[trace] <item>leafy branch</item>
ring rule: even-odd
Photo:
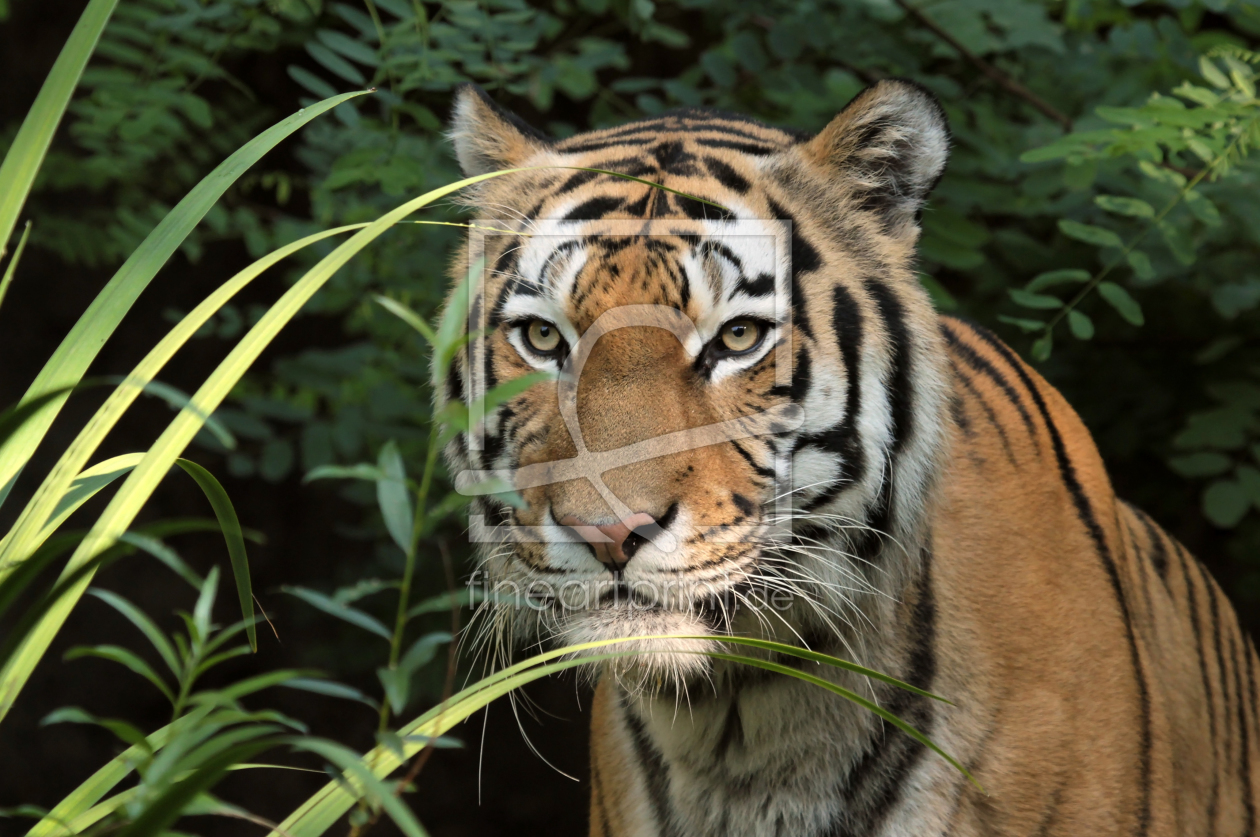
[[[1260,141],[1260,100],[1256,100],[1255,73],[1238,55],[1255,56],[1241,49],[1221,52],[1227,65],[1228,76],[1207,55],[1200,59],[1200,74],[1222,93],[1186,82],[1172,92],[1198,106],[1188,109],[1180,100],[1154,94],[1143,108],[1097,108],[1098,115],[1127,128],[1077,132],[1020,157],[1027,163],[1063,158],[1077,164],[1126,155],[1137,157],[1139,170],[1151,180],[1177,189],[1157,213],[1148,201],[1137,197],[1100,194],[1093,201],[1102,211],[1146,222],[1126,243],[1115,230],[1062,218],[1057,224],[1064,236],[1119,252],[1094,273],[1078,269],[1051,270],[1035,276],[1024,288],[1007,291],[1015,303],[1026,308],[1055,311],[1048,321],[1000,315],[999,319],[1038,336],[1030,350],[1034,360],[1046,360],[1051,354],[1055,328],[1066,319],[1073,337],[1086,341],[1094,335],[1094,323],[1078,306],[1095,291],[1131,325],[1144,325],[1142,308],[1124,287],[1106,279],[1125,262],[1140,280],[1151,281],[1157,277],[1148,256],[1138,248],[1154,229],[1160,231],[1173,255],[1183,264],[1193,263],[1196,254],[1181,229],[1170,223],[1170,214],[1184,203],[1193,218],[1210,227],[1222,224],[1219,210],[1195,189],[1205,180],[1217,180]],[[1188,151],[1207,163],[1188,180],[1169,159]],[[1084,285],[1066,302],[1044,291],[1062,284]]]

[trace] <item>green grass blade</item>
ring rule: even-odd
[[[275,303],[249,331],[193,396],[192,403],[177,415],[120,488],[66,567],[65,573],[74,573],[96,553],[109,548],[131,524],[162,478],[202,426],[202,416],[212,414],[273,339],[320,287],[367,245],[411,213],[471,184],[516,172],[510,169],[480,175],[440,187],[405,203],[366,226],[315,265]],[[89,571],[47,612],[0,671],[0,720],[5,715],[92,578]]]
[[[252,651],[257,652],[257,642],[255,626],[253,619],[254,614],[252,588],[244,537],[238,518],[230,499],[219,481],[205,468],[189,460],[180,458],[175,461],[200,487],[210,503],[222,529],[235,579],[242,616],[246,623],[246,634]]]
[[[75,88],[103,30],[117,5],[118,0],[91,0],[76,24],[40,90],[18,133],[0,165],[0,259],[4,255],[18,217]],[[10,475],[6,474],[0,481],[5,482]]]
[[[19,263],[27,242],[32,224],[28,221],[12,258],[6,268],[3,276],[0,280],[0,306],[1,306],[16,272],[16,268]]]
[[[101,466],[78,473],[126,411],[179,349],[224,305],[258,276],[281,260],[314,243],[350,230],[360,229],[367,224],[354,224],[316,233],[280,248],[242,270],[210,294],[177,324],[140,362],[101,406],[63,454],[37,490],[8,535],[0,541],[0,578],[39,546],[65,517],[60,515],[61,505],[73,491],[73,486]],[[18,407],[14,411],[25,411],[24,420],[37,409],[34,405],[53,398],[51,394]],[[4,438],[7,413],[0,416],[0,443]],[[137,454],[131,468],[140,461],[143,455]]]
[[[79,474],[61,497],[41,533],[40,542],[47,538],[75,511],[96,494],[118,478],[131,471],[143,459],[143,453],[131,453],[116,456],[95,465]]]
[[[211,788],[226,776],[232,766],[281,743],[285,740],[276,736],[242,743],[230,748],[209,759],[186,777],[176,782],[138,816],[135,820],[118,832],[118,837],[155,837],[163,833],[178,819],[185,808],[195,797]]]
[[[644,639],[640,637],[587,643],[559,649],[535,656],[509,667],[462,690],[445,703],[431,709],[398,731],[405,741],[407,736],[437,737],[496,699],[519,687],[549,674],[583,665],[626,656],[632,652],[587,654],[619,643]],[[270,837],[318,837],[334,824],[356,801],[338,781],[326,785],[289,816]],[[774,662],[719,652],[692,652],[767,669],[818,685],[870,709],[942,756],[974,783],[975,779],[956,761],[913,727],[867,700],[826,680]],[[793,655],[863,674],[932,698],[939,698],[895,679],[833,657],[774,642],[733,637],[648,637],[658,639],[705,639],[718,644],[730,642]],[[381,745],[364,756],[364,762],[378,778],[386,776],[406,760],[390,748]],[[409,758],[421,749],[421,744],[407,743],[403,756]],[[351,777],[346,777],[351,787],[357,788]],[[560,657],[570,657],[559,662],[550,662]]]
[[[984,789],[978,782],[961,764],[914,727],[881,707],[849,690],[824,679],[785,665],[755,658],[718,652],[700,652],[711,658],[749,665],[795,678],[826,689],[851,701],[874,713],[938,754],[959,771],[983,793]]]
[[[745,637],[732,636],[720,638],[722,643],[740,645],[783,654],[853,672],[880,681],[909,692],[938,701],[953,705],[948,699],[919,688],[882,673],[836,657],[796,646],[774,641]],[[713,640],[711,636],[698,636],[679,636],[678,639],[701,640]]]
[[[343,102],[366,92],[360,91],[337,96],[298,111],[268,129],[235,152],[209,174],[172,209],[119,269],[78,320],[28,389],[24,401],[46,392],[77,383],[136,299],[196,225],[235,181],[275,145],[321,114]],[[4,485],[27,460],[46,432],[65,399],[57,398],[40,410],[36,420],[26,424],[0,447],[0,485]],[[0,201],[5,194],[4,181],[0,177]]]
[[[452,727],[492,701],[523,685],[554,673],[626,655],[622,654],[603,654],[542,665],[527,671],[518,670],[508,678],[494,677],[495,685],[488,688],[471,687],[474,692],[458,702],[454,697],[443,706],[437,707],[397,732],[403,743],[403,755],[408,759],[422,748],[419,737],[435,738]],[[343,782],[329,782],[283,821],[268,837],[319,837],[335,824],[356,802],[356,796],[346,790],[346,785],[360,792],[360,786],[353,775],[346,775]],[[362,764],[378,778],[388,776],[405,761],[392,747],[383,745],[375,748],[363,757]],[[555,651],[548,655],[539,655],[526,663],[534,663],[543,658],[554,658]]]

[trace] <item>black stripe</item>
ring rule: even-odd
[[[805,345],[801,344],[796,354],[795,362],[793,366],[791,383],[788,394],[792,401],[803,404],[807,396],[812,382],[812,357]]]
[[[588,221],[599,220],[609,213],[621,208],[626,204],[623,198],[606,196],[600,196],[586,200],[572,209],[560,221]]]
[[[732,747],[743,749],[744,739],[742,721],[738,703],[739,697],[737,692],[732,698],[716,750],[716,754],[721,758],[728,758]]]
[[[1224,760],[1223,753],[1218,756],[1216,710],[1212,680],[1207,669],[1207,645],[1200,640],[1199,649],[1202,676],[1204,680],[1207,713],[1209,717],[1209,731],[1213,757],[1212,789],[1208,807],[1208,823],[1212,835],[1216,834],[1215,824],[1219,801],[1219,789],[1221,770]],[[1191,596],[1192,627],[1198,635],[1197,594],[1190,573],[1190,566],[1193,566],[1209,603],[1211,637],[1210,642],[1216,654],[1219,678],[1223,685],[1224,671],[1219,642],[1219,615],[1211,584],[1201,564],[1190,556],[1188,566],[1187,557],[1182,550],[1177,550]],[[1222,705],[1226,698],[1222,690]]]
[[[1003,374],[986,359],[959,338],[944,320],[941,325],[942,332],[951,349],[955,351],[967,365],[975,371],[984,375],[994,382],[1018,411],[1030,436],[1035,440],[1037,435],[1030,415],[1013,387]]]
[[[565,180],[557,190],[553,193],[552,197],[558,197],[583,185],[599,177],[604,176],[592,171],[580,171],[573,174]]]
[[[779,150],[773,146],[766,144],[702,138],[695,138],[695,144],[707,147],[727,149],[754,156],[764,156],[772,154]]]
[[[1242,796],[1244,819],[1243,835],[1254,835],[1255,805],[1250,775],[1250,735],[1248,717],[1249,691],[1244,689],[1243,665],[1250,662],[1247,644],[1240,627],[1235,620],[1239,640],[1236,646],[1234,637],[1231,633],[1230,642],[1231,656],[1235,658],[1235,677],[1238,700],[1238,715],[1240,747],[1239,771],[1242,789]]]
[[[598,811],[600,825],[603,837],[613,837],[612,829],[604,799],[602,782],[598,769],[597,759],[591,759],[592,800]]]
[[[660,831],[661,837],[676,837],[679,833],[674,825],[670,807],[668,788],[669,783],[668,768],[660,754],[648,739],[645,729],[630,707],[626,706],[624,698],[621,702],[621,710],[637,756],[637,760],[644,774],[644,778],[648,793]]]
[[[1141,717],[1141,763],[1142,798],[1139,805],[1137,834],[1147,834],[1150,824],[1151,769],[1151,713],[1149,692],[1128,605],[1117,566],[1091,504],[1076,474],[1075,468],[1068,455],[1061,434],[1052,419],[1039,390],[1023,368],[1020,360],[999,340],[987,330],[972,324],[973,332],[990,346],[1009,364],[1031,396],[1049,433],[1062,480],[1067,488],[1076,508],[1079,518],[1091,537],[1111,583],[1126,631],[1139,694]]]
[[[1143,526],[1146,533],[1151,542],[1151,552],[1148,557],[1166,586],[1168,585],[1168,550],[1161,533],[1150,518],[1142,511],[1130,506]]]
[[[463,401],[465,393],[464,386],[464,375],[459,363],[453,362],[449,365],[446,381],[446,389],[445,396],[447,401]]]
[[[672,199],[677,205],[680,211],[693,220],[735,220],[735,215],[730,210],[702,202],[691,198],[673,194]]]
[[[959,367],[951,356],[950,364],[956,378],[961,382],[972,398],[974,402],[979,404],[991,425],[997,433],[1008,459],[1012,465],[1018,467],[1014,453],[1010,445],[1009,439],[1004,428],[998,420],[993,410],[968,376]]]
[[[727,123],[733,121],[762,129],[788,134],[784,129],[774,128],[752,119],[743,119],[734,114],[721,118],[716,118],[711,114],[699,112],[691,115],[668,115],[630,123],[614,128],[606,129],[590,135],[590,141],[606,141],[643,136],[653,140],[659,138],[662,133],[715,133],[769,143],[773,141],[755,133],[743,130]],[[574,147],[567,146],[569,140],[559,143],[555,149],[567,154],[585,143],[575,142],[581,137],[573,137]]]
[[[844,418],[838,425],[820,433],[800,437],[797,444],[816,444],[826,451],[840,455],[842,468],[841,479],[804,505],[805,511],[813,511],[829,502],[845,488],[856,485],[865,477],[867,469],[866,457],[857,427],[857,419],[861,409],[860,351],[863,338],[863,318],[855,299],[843,285],[833,287],[833,328],[847,376],[846,406]]]
[[[737,293],[743,293],[749,296],[762,297],[771,295],[775,289],[775,277],[768,273],[760,273],[752,281],[742,275],[732,294]]]
[[[806,309],[807,302],[800,280],[800,273],[804,271],[817,271],[822,265],[822,260],[817,250],[802,236],[799,225],[794,216],[772,199],[768,199],[768,206],[773,220],[788,221],[791,226],[791,255],[792,263],[791,306],[794,326],[808,337],[813,337]]]
[[[881,282],[869,280],[865,284],[866,290],[874,297],[892,345],[892,368],[886,385],[891,408],[891,445],[894,461],[913,433],[913,391],[911,377],[911,337],[906,323],[904,306],[891,289]]]
[[[725,187],[738,194],[742,195],[747,193],[751,187],[751,183],[728,164],[712,156],[707,156],[702,159],[712,176]]]
[[[741,446],[738,441],[731,441],[731,444],[740,455],[748,464],[755,474],[762,477],[773,478],[775,475],[775,470],[761,466],[753,459],[752,455]]]

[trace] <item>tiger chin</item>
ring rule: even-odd
[[[470,85],[458,89],[449,136],[467,176],[512,170],[464,192],[478,220],[451,270],[458,280],[479,263],[485,268],[463,292],[473,337],[459,350],[436,400],[476,403],[497,385],[537,372],[545,379],[496,404],[448,445],[447,462],[473,500],[469,526],[493,600],[484,605],[481,641],[501,657],[526,644],[637,639],[587,652],[619,655],[599,665],[591,715],[591,835],[1045,835],[1257,835],[1260,792],[1260,662],[1227,599],[1199,562],[1144,514],[1116,497],[1089,432],[1062,396],[986,328],[935,312],[917,277],[919,218],[946,165],[951,138],[940,104],[915,83],[886,79],[862,92],[816,135],[775,128],[736,114],[688,108],[559,140],[544,135]],[[809,662],[805,670],[867,697],[931,737],[977,779],[982,788],[872,712],[801,680],[704,656],[716,637],[765,637],[847,658],[949,699],[949,704]]]

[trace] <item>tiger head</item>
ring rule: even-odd
[[[485,635],[501,650],[521,633],[570,643],[627,637],[712,636],[747,631],[790,641],[826,634],[854,635],[911,574],[946,440],[939,417],[948,400],[935,315],[914,268],[919,212],[945,167],[949,138],[943,112],[930,93],[907,81],[884,81],[864,91],[816,136],[803,135],[730,114],[690,108],[557,141],[540,134],[470,84],[457,91],[450,137],[467,176],[518,169],[476,185],[466,198],[476,211],[473,235],[454,268],[461,279],[474,261],[485,266],[466,287],[472,338],[457,354],[438,399],[486,406],[446,452],[459,486],[475,495],[470,526],[491,588],[516,600],[494,606]],[[679,683],[709,671],[704,640],[649,639],[611,649],[630,652],[612,670],[643,685]],[[540,371],[547,380],[484,400],[498,386]],[[516,496],[477,493],[507,480]]]

